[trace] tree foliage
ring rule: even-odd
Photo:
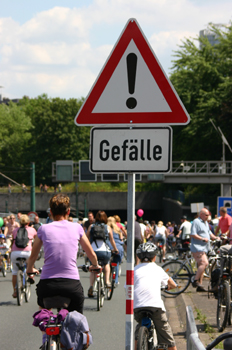
[[[231,133],[232,123],[232,106],[231,102],[232,96],[232,38],[232,31],[231,27],[224,31],[218,30],[212,26],[211,29],[218,38],[219,43],[212,46],[209,42],[207,38],[200,38],[192,40],[188,39],[183,42],[178,51],[175,52],[176,60],[173,61],[171,80],[187,110],[191,118],[191,122],[185,127],[174,127],[174,136],[173,159],[194,160],[220,160],[222,156],[222,144],[221,137],[218,135],[210,121],[211,118],[215,125],[220,127],[229,142]],[[230,151],[226,149],[226,160],[232,159]],[[201,44],[198,48],[196,41]]]
[[[211,27],[220,42],[212,47],[207,38],[186,39],[175,53],[171,77],[171,81],[190,115],[192,121],[186,126],[173,126],[173,160],[220,160],[222,155],[222,143],[221,136],[217,134],[210,121],[211,118],[215,125],[220,127],[231,145],[232,113],[232,27],[228,28],[223,31]],[[31,99],[24,97],[18,104],[0,105],[0,160],[1,170],[17,181],[29,184],[30,178],[29,166],[31,162],[35,162],[36,172],[36,183],[51,185],[52,162],[59,160],[70,160],[77,161],[89,158],[89,143],[90,127],[77,127],[74,123],[74,118],[83,102],[83,98],[78,100],[72,99],[49,98],[44,94],[37,98]],[[226,160],[232,159],[232,155],[226,146]],[[188,191],[194,192],[193,188],[189,184]],[[174,189],[177,185],[170,185]],[[16,171],[13,175],[10,171]],[[178,185],[180,189],[184,187]]]
[[[51,184],[52,166],[52,162],[59,160],[71,160],[76,161],[89,158],[89,128],[85,127],[77,127],[74,123],[74,118],[80,107],[83,101],[83,100],[70,99],[66,100],[58,98],[49,99],[46,94],[34,99],[29,99],[25,98],[21,100],[20,105],[23,109],[26,115],[30,117],[33,127],[31,130],[31,136],[30,148],[27,153],[27,161],[34,161],[36,165],[36,181],[48,184]]]

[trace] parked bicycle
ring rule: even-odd
[[[219,281],[218,290],[217,301],[218,299],[217,306],[217,325],[219,332],[222,332],[225,328],[227,324],[231,324],[231,286],[232,272],[231,274],[232,266],[232,256],[230,255],[222,255],[221,258],[220,262],[221,264]]]
[[[183,252],[183,260],[178,258],[173,259],[163,264],[162,267],[167,274],[174,280],[177,285],[177,287],[173,289],[167,290],[165,288],[164,292],[173,295],[177,295],[185,291],[193,280],[195,275],[195,272],[193,271],[192,262],[192,256],[190,251],[188,250]]]
[[[26,259],[24,258],[18,258],[15,260],[19,261],[15,264],[18,266],[17,279],[16,287],[17,295],[17,302],[19,306],[21,306],[23,302],[23,298],[25,298],[25,301],[28,303],[31,295],[31,285],[28,278],[26,271],[27,266],[26,263]]]
[[[220,335],[214,340],[209,344],[207,345],[205,349],[207,350],[211,350],[215,348],[220,342],[224,340],[223,346],[224,350],[231,350],[232,348],[232,332],[228,332],[226,333],[222,333],[224,334]]]

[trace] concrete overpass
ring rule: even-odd
[[[231,197],[232,175],[232,161],[172,161],[172,169],[169,173],[161,174],[148,174],[144,173],[140,174],[140,178],[139,181],[144,182],[152,182],[175,183],[188,184],[192,183],[201,184],[221,184],[221,196]],[[79,162],[73,162],[73,181],[77,182],[80,181],[80,176],[81,167]],[[57,174],[56,161],[52,165],[52,178],[54,182],[61,182],[63,179],[57,179]],[[114,181],[125,182],[125,174],[118,174],[118,179]],[[99,182],[103,181],[102,178],[102,174],[96,174],[96,178],[95,181]],[[92,174],[88,169],[90,175]],[[112,180],[108,180],[109,182]]]

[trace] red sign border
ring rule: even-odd
[[[178,125],[187,124],[190,122],[190,118],[173,86],[167,77],[155,55],[135,19],[130,19],[127,23],[123,31],[111,53],[103,68],[95,82],[90,92],[74,120],[77,125],[125,125],[155,125],[159,124]],[[171,112],[143,112],[107,113],[92,113],[94,108],[102,94],[107,84],[120,61],[131,40],[134,40],[136,45],[167,102],[170,106]]]

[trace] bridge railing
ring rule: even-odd
[[[224,161],[226,162],[218,161],[173,161],[172,164],[172,169],[171,173],[186,174],[193,174],[197,175],[197,174],[201,175],[204,174],[214,175],[219,174],[226,174],[224,175],[232,174],[232,162],[230,161]]]

